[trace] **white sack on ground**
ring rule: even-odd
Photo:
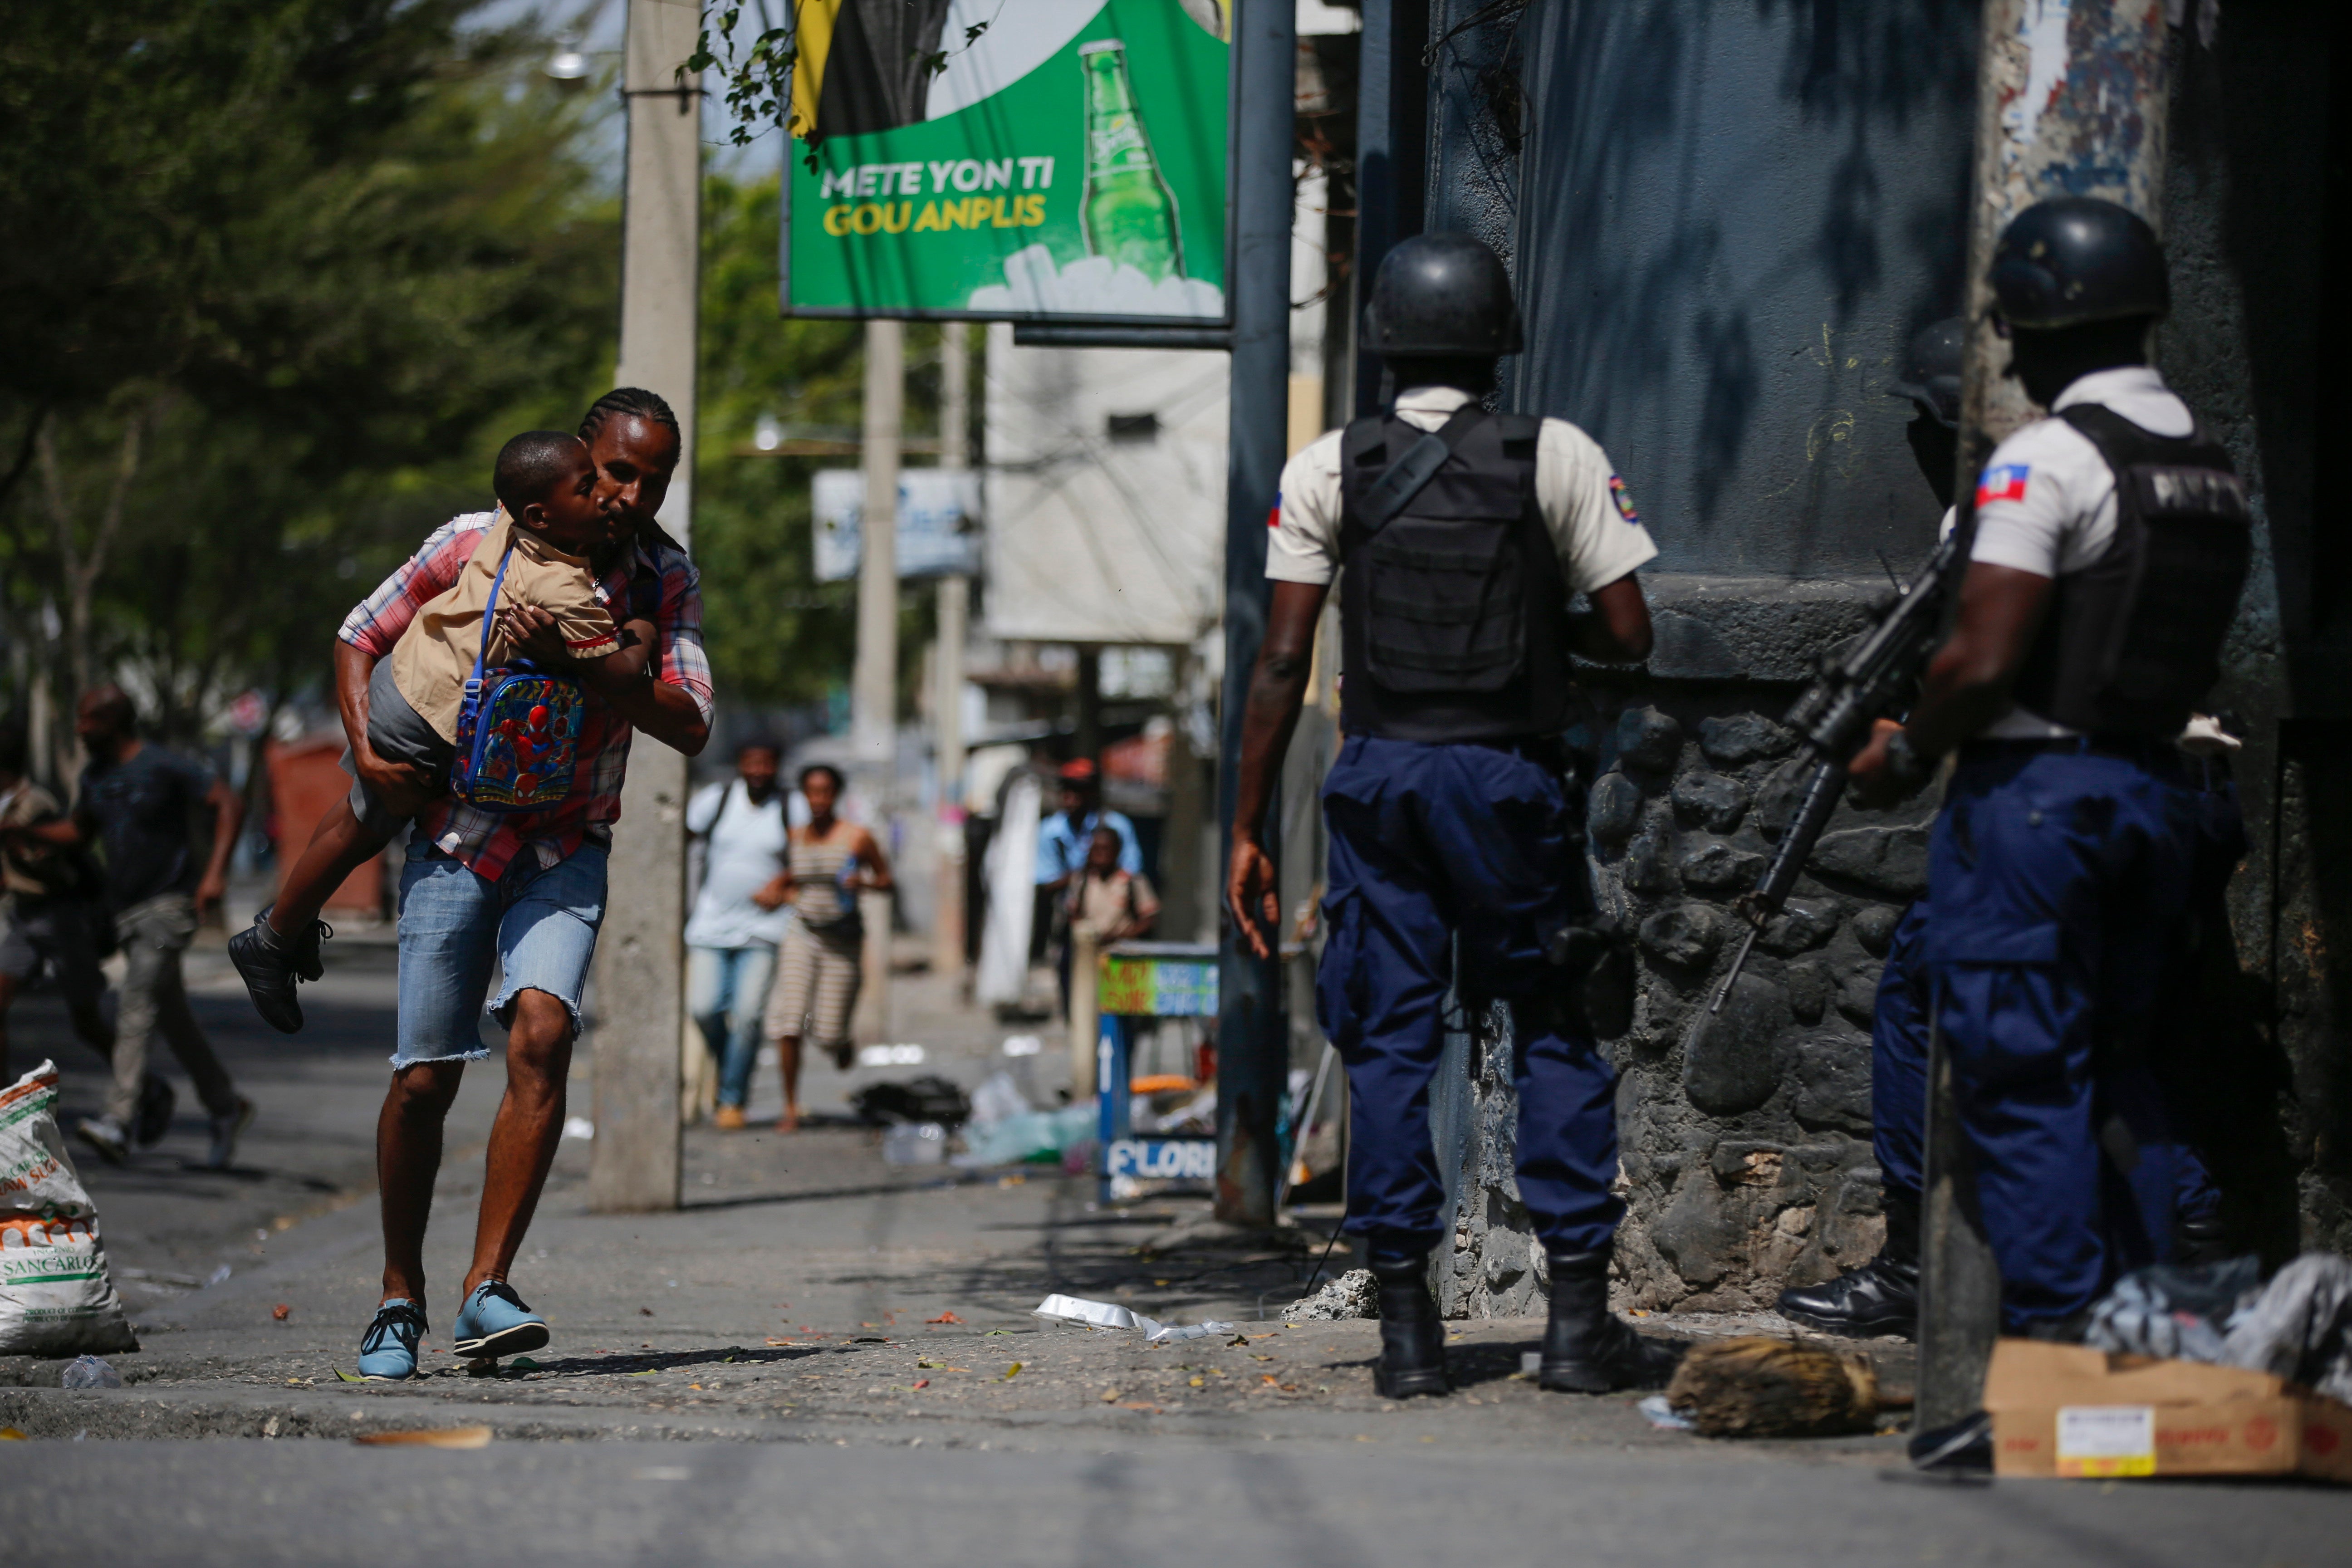
[[[96,1212],[68,1156],[54,1114],[59,1082],[54,1063],[47,1062],[0,1092],[0,1352],[58,1355],[137,1350],[138,1344],[108,1276]]]
[[[1034,904],[1037,843],[1043,795],[1042,785],[1034,774],[1023,774],[1009,787],[998,829],[985,853],[987,908],[975,988],[976,999],[984,1005],[1020,1003],[1025,992]]]

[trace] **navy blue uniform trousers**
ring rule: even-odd
[[[2192,764],[1989,743],[1965,751],[1934,832],[1923,952],[1934,1009],[1954,1059],[1961,1122],[1970,1144],[1987,1237],[2003,1277],[2004,1321],[2012,1331],[2087,1309],[2121,1270],[2168,1257],[2176,1204],[2210,1204],[2211,1189],[2195,1155],[2173,1135],[2148,1059],[2200,866],[2212,850],[2220,814]],[[1924,1116],[1924,1093],[1903,1089],[1913,1116]]]
[[[1874,1149],[1884,1187],[1918,1201],[1924,1187],[1927,1085],[1932,1002],[1926,955],[1929,902],[1923,898],[1906,910],[1892,938],[1875,998],[1872,1044]],[[2194,942],[2227,927],[2222,900],[2231,872],[2246,848],[2242,819],[2232,785],[2218,772],[2210,781],[2200,776],[2193,897],[2196,919],[2178,929],[2149,1028],[2158,1035],[2198,1028],[2200,998],[2194,994],[2200,963]],[[2220,1194],[2194,1148],[2182,1148],[2178,1161],[2172,1215],[2189,1222],[2205,1219],[2218,1207]],[[2160,1234],[2169,1229],[2147,1215],[2141,1229]],[[2155,1261],[2165,1261],[2169,1244],[2158,1234]],[[2189,764],[2201,775],[2203,763]],[[2184,1041],[2192,1052],[2199,1042]]]
[[[1531,1000],[1558,975],[1542,959],[1543,936],[1589,907],[1587,875],[1561,780],[1548,767],[1507,747],[1349,737],[1322,791],[1329,839],[1327,938],[1318,979],[1318,1017],[1348,1068],[1351,1112],[1348,1229],[1387,1250],[1420,1251],[1436,1245],[1451,1224],[1430,1134],[1429,1089],[1441,1053],[1441,1006],[1453,984],[1468,999]],[[1617,1167],[1613,1070],[1591,1043],[1544,1019],[1550,1009],[1516,1005],[1513,1075],[1518,1099],[1517,1187],[1540,1238],[1552,1248],[1591,1250],[1609,1247],[1623,1206],[1610,1190]]]

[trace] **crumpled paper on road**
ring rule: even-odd
[[[1045,1321],[1065,1323],[1097,1331],[1140,1332],[1148,1343],[1161,1344],[1235,1332],[1234,1323],[1213,1321],[1192,1325],[1166,1325],[1118,1305],[1054,1294],[1047,1296],[1031,1314]]]

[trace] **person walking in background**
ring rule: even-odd
[[[797,781],[810,815],[806,826],[793,827],[783,887],[797,918],[784,933],[765,1030],[777,1043],[786,1106],[776,1130],[795,1132],[801,1121],[798,1090],[803,1040],[831,1051],[837,1068],[846,1071],[852,1058],[848,1025],[861,979],[865,928],[856,895],[861,890],[887,891],[894,886],[888,864],[870,831],[835,816],[844,780],[835,769],[821,763],[803,769]]]
[[[0,883],[5,889],[5,917],[0,917],[0,1083],[12,1081],[5,1019],[16,995],[48,966],[56,975],[75,1035],[101,1056],[111,1058],[113,1036],[100,1007],[105,983],[100,967],[104,915],[100,875],[84,852],[55,843],[29,830],[64,820],[65,814],[56,799],[26,776],[26,746],[21,731],[0,731]],[[154,1135],[135,1140],[142,1144],[153,1142],[169,1119],[169,1085],[150,1073],[144,1098],[161,1095],[166,1103],[159,1124],[142,1102],[140,1132],[153,1127]]]
[[[89,758],[72,815],[24,831],[54,846],[97,844],[103,854],[105,895],[127,963],[112,1049],[113,1081],[101,1116],[79,1122],[77,1135],[112,1163],[127,1160],[140,1127],[150,1037],[159,1029],[186,1072],[212,1125],[206,1169],[226,1169],[255,1110],[238,1092],[188,1007],[181,960],[203,915],[221,904],[226,887],[226,868],[243,811],[237,795],[204,764],[139,739],[134,705],[119,687],[105,684],[83,695],[77,711],[77,731]],[[214,814],[212,850],[201,868],[189,832],[189,816],[201,805]]]
[[[1060,770],[1060,811],[1040,820],[1035,877],[1037,885],[1055,896],[1054,910],[1059,941],[1056,967],[1063,1016],[1068,1017],[1071,983],[1071,948],[1067,939],[1066,897],[1074,879],[1086,865],[1093,835],[1098,827],[1113,830],[1119,841],[1118,866],[1130,876],[1140,876],[1143,868],[1140,848],[1132,822],[1123,813],[1101,809],[1098,772],[1093,759],[1080,758],[1064,764]]]
[[[1139,843],[1132,821],[1122,813],[1099,809],[1100,792],[1097,766],[1091,759],[1080,758],[1060,767],[1060,810],[1040,822],[1036,883],[1055,892],[1063,891],[1087,862],[1092,833],[1099,826],[1114,830],[1119,841],[1118,865],[1130,875],[1139,875],[1143,869]]]
[[[775,742],[757,738],[738,747],[736,780],[707,786],[689,801],[687,829],[706,841],[703,882],[686,927],[688,1008],[721,1070],[714,1124],[722,1131],[741,1130],[779,942],[789,926],[788,830],[807,819],[806,804],[780,789],[781,752]]]
[[[1151,934],[1160,905],[1148,879],[1121,866],[1122,843],[1115,828],[1104,824],[1092,830],[1086,863],[1070,885],[1065,906],[1073,935],[1089,935],[1100,946]]]

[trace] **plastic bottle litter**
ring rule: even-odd
[[[1637,1409],[1654,1426],[1667,1430],[1686,1431],[1694,1430],[1696,1424],[1692,1417],[1675,1409],[1668,1402],[1668,1396],[1664,1393],[1649,1395],[1637,1403]]]
[[[119,1372],[104,1360],[95,1355],[84,1353],[68,1364],[61,1373],[61,1386],[66,1389],[121,1388],[123,1381]]]
[[[946,1130],[940,1123],[926,1121],[918,1123],[898,1123],[887,1128],[883,1139],[883,1153],[887,1163],[896,1166],[923,1166],[942,1164],[946,1157]]]

